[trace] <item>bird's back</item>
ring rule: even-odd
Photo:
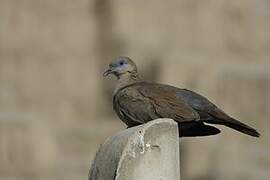
[[[114,109],[118,115],[128,126],[133,125],[144,123],[157,118],[171,118],[179,122],[195,121],[199,119],[199,115],[186,103],[180,98],[177,98],[177,93],[176,88],[160,84],[154,83],[143,82],[139,82],[124,87],[120,89],[115,93],[114,98]]]

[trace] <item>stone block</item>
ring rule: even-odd
[[[119,180],[134,180],[138,179],[143,180],[180,180],[179,146],[178,129],[177,125],[173,120],[167,119],[156,119],[158,120],[151,121],[146,124],[139,126],[127,129],[107,139],[105,143],[100,148],[96,155],[89,173],[89,180],[110,180],[114,179]]]

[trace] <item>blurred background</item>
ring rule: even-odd
[[[184,180],[270,180],[270,174],[270,20],[270,0],[255,0],[173,0],[169,1],[157,0],[27,0],[0,0],[0,180],[60,180],[87,179],[88,170],[97,149],[107,137],[125,128],[124,124],[113,114],[111,98],[114,80],[102,78],[102,72],[113,58],[120,55],[130,56],[138,65],[140,72],[145,79],[191,89],[206,96],[229,114],[258,129],[262,136],[258,139],[247,136],[227,128],[222,128],[223,134],[205,138],[186,138],[181,141],[181,172]]]

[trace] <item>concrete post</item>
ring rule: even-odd
[[[98,151],[91,167],[88,180],[180,180],[179,142],[177,123],[169,119],[158,119],[139,126],[127,129],[116,134],[108,138]]]

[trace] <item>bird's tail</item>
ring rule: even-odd
[[[215,127],[203,124],[204,123],[194,122],[185,122],[181,123],[178,123],[179,133],[179,137],[188,137],[205,136],[215,135],[221,132],[220,131],[220,130]]]
[[[248,135],[255,137],[259,137],[261,135],[256,131],[257,130],[237,120],[232,118],[227,118],[229,119],[220,119],[216,121],[208,122],[207,123],[215,124],[219,124],[224,125],[231,128]]]

